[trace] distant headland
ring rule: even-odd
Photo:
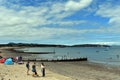
[[[94,44],[83,44],[71,45],[67,45],[53,44],[42,44],[28,43],[15,43],[11,42],[7,44],[0,44],[0,47],[59,47],[63,48],[64,47],[111,47],[108,45]]]

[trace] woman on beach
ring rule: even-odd
[[[44,63],[41,63],[41,67],[42,77],[45,77],[45,67]]]
[[[36,64],[35,62],[32,66],[33,77],[34,76],[36,76],[34,75],[38,76],[36,69]]]
[[[29,60],[26,64],[27,71],[27,75],[29,75],[30,66],[29,63],[30,63]]]

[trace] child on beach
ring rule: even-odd
[[[44,63],[41,63],[41,67],[42,77],[45,77],[45,67]]]
[[[37,73],[36,68],[36,64],[35,62],[32,66],[32,70],[33,74],[32,76],[39,76]]]
[[[30,63],[29,60],[26,64],[27,71],[27,75],[29,75],[30,66],[29,63]]]

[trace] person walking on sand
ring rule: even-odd
[[[27,75],[29,75],[30,66],[29,63],[30,63],[29,60],[26,64],[27,71]]]
[[[32,66],[32,70],[33,74],[32,76],[38,76],[36,69],[36,64],[35,62]]]
[[[44,63],[41,63],[41,69],[42,77],[45,77],[45,67]]]

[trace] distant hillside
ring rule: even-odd
[[[74,45],[70,47],[111,47],[109,45],[105,45],[95,44],[82,44],[78,45]]]
[[[6,44],[0,44],[0,47],[7,47],[5,46],[10,47],[111,47],[109,45],[105,45],[95,44],[84,44],[76,45],[68,46],[70,45],[65,45],[51,44],[41,44],[27,43],[10,43]]]
[[[4,46],[13,47],[66,47],[66,45],[62,45],[52,44],[40,44],[28,43],[10,43],[6,44],[0,44],[0,47],[6,47]]]

